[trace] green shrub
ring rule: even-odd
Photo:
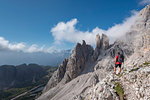
[[[114,88],[119,96],[120,98],[120,100],[123,100],[124,96],[124,91],[122,85],[121,86],[120,82],[117,82],[113,85],[115,85]]]
[[[131,69],[129,72],[137,71],[139,68],[137,67],[138,68]]]
[[[150,62],[149,62],[142,63],[146,66],[150,64]]]
[[[128,69],[124,69],[124,72],[128,71],[126,70]]]
[[[138,66],[141,67],[143,67],[143,65]]]

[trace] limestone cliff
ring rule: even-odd
[[[50,80],[46,86],[43,92],[45,92],[49,90],[50,88],[55,87],[58,83],[63,84],[64,84],[70,81],[75,78],[84,70],[85,64],[87,61],[91,60],[91,55],[92,57],[94,50],[93,52],[93,48],[89,45],[88,46],[84,40],[83,39],[83,43],[82,44],[78,43],[77,44],[73,51],[72,50],[72,54],[71,54],[69,59],[65,59],[62,64],[60,64],[56,72],[55,72]]]
[[[96,37],[96,47],[94,51],[93,58],[95,61],[96,61],[99,55],[103,53],[103,51],[108,49],[109,47],[109,41],[108,37],[104,34],[102,34],[102,38],[101,39],[99,34],[97,34]]]

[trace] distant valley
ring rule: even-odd
[[[34,64],[22,64],[17,66],[9,65],[4,65],[0,66],[0,99],[7,100],[9,100],[18,95],[27,91],[31,90],[30,93],[30,94],[32,97],[32,99],[30,100],[33,100],[37,94],[35,93],[31,95],[31,92],[35,91],[39,91],[37,93],[41,92],[43,86],[47,83],[49,79],[52,76],[53,72],[58,68],[56,67],[49,66],[45,66]],[[40,90],[40,91],[38,90],[39,88]],[[20,99],[23,100],[23,99],[24,98]],[[35,88],[36,87],[38,88]],[[36,89],[33,89],[34,88]],[[28,98],[29,100],[29,97]]]

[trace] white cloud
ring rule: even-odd
[[[121,24],[117,24],[113,26],[106,31],[106,36],[107,34],[112,42],[114,42],[117,38],[121,38],[120,37],[125,35],[129,30],[130,28],[135,22],[137,18],[138,12],[136,11],[132,11],[132,16],[129,17],[124,20]]]
[[[0,37],[0,49],[5,50],[5,49],[10,50],[17,50],[17,51],[19,50],[23,50],[25,48],[25,44],[23,43],[12,43],[14,44],[10,43],[7,39],[6,41],[3,37]]]
[[[96,34],[100,33],[99,34],[101,35],[103,33],[107,35],[110,39],[111,43],[115,41],[115,40],[121,36],[122,36],[128,31],[131,26],[135,21],[136,19],[137,13],[133,12],[131,17],[127,18],[122,22],[124,23],[118,24],[117,24],[113,26],[107,30],[104,30],[97,27],[92,30],[91,32],[87,31],[83,31],[76,29],[75,25],[76,25],[78,21],[77,20],[76,18],[69,21],[65,23],[66,22],[59,22],[56,26],[51,29],[52,35],[54,36],[55,42],[56,44],[60,44],[64,42],[65,41],[73,43],[82,42],[80,41],[84,40],[89,44],[94,45],[95,43],[95,38]]]
[[[143,5],[150,4],[150,0],[141,0],[141,2],[139,4]]]
[[[47,48],[46,49],[44,45],[40,47],[36,44],[31,45],[29,48],[28,48],[25,50],[24,51],[28,53],[42,52],[47,53],[53,53],[60,52],[62,50],[55,48],[57,47],[53,46]]]
[[[39,48],[38,45],[34,44],[32,45],[25,51],[31,53],[36,52],[40,52],[44,51],[44,46],[43,46]]]
[[[91,31],[93,32],[86,31],[84,32],[76,29],[75,26],[77,23],[77,19],[73,19],[65,23],[63,22],[58,23],[56,26],[51,29],[52,34],[54,37],[56,45],[57,44],[61,43],[65,41],[72,42],[72,43],[81,42],[83,39],[87,41],[86,42],[90,44],[94,44],[93,38],[95,41],[95,35],[98,33],[104,33],[105,31],[101,29],[100,30],[97,26],[96,28]]]
[[[1,54],[0,61],[0,65],[6,65],[4,64],[11,65],[16,65],[24,63],[28,64],[30,63],[34,63],[42,65],[49,65],[56,66],[61,63],[64,58],[69,56],[69,51],[63,52],[62,50],[61,52],[56,50],[57,49],[53,46],[49,47],[50,48],[45,48],[45,46],[39,46],[35,44],[34,44],[30,46],[28,46],[23,43],[12,43],[5,39],[6,38],[0,37],[0,56]],[[21,51],[23,52],[20,52]]]
[[[52,46],[48,48],[44,51],[48,53],[60,52],[60,49],[56,48],[56,46]]]
[[[58,52],[60,51],[58,50],[56,50],[56,48],[57,47],[53,46],[46,48],[44,45],[42,46],[41,47],[36,44],[34,44],[30,46],[26,46],[25,43],[19,42],[21,43],[10,43],[9,41],[2,37],[0,37],[0,50],[6,51],[4,50],[8,51],[6,50],[13,51],[22,51],[26,53],[33,53],[38,52],[51,53],[59,51]]]

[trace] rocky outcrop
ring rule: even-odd
[[[75,78],[84,70],[85,64],[87,61],[91,60],[91,56],[93,55],[93,49],[89,44],[88,46],[84,40],[83,39],[83,43],[82,44],[78,43],[77,44],[73,51],[72,50],[72,54],[71,54],[69,59],[65,59],[61,65],[59,65],[58,69],[57,69],[48,83],[45,88],[43,92],[43,93],[54,87],[59,83],[61,84],[65,84]]]
[[[101,42],[100,37],[100,35],[98,33],[96,36],[96,48],[100,49],[101,48],[100,45],[100,40]]]
[[[149,21],[150,23],[150,5],[147,5],[144,9],[140,11],[139,15],[141,18],[141,25],[142,27],[149,28],[150,26]],[[142,24],[143,24],[143,25],[142,26]]]
[[[100,48],[102,48],[104,50],[108,49],[109,45],[109,38],[106,36],[108,35],[102,34],[102,37],[100,43]]]
[[[102,38],[101,39],[99,34],[97,34],[96,37],[96,47],[94,51],[93,58],[95,62],[100,54],[101,53],[103,53],[103,51],[108,49],[109,47],[109,41],[108,37],[104,34],[102,34]]]
[[[77,43],[77,44],[71,55],[67,64],[66,71],[64,78],[64,79],[68,79],[64,81],[66,82],[65,83],[75,78],[84,70],[85,64],[85,63],[92,58],[89,57],[91,57],[93,53],[93,49],[90,45],[86,45],[85,41],[83,40],[82,46],[80,43]],[[68,78],[69,76],[69,80]]]
[[[100,35],[98,33],[96,36],[96,47],[94,51],[93,57],[94,61],[96,61],[100,53],[100,49],[101,47],[100,43],[101,39],[100,41]]]
[[[63,62],[62,61],[62,65],[61,63],[58,68],[54,73],[50,80],[49,79],[48,85],[46,85],[43,91],[44,92],[48,91],[49,89],[54,87],[61,81],[64,76],[66,71],[66,67],[68,62],[68,59],[65,58]]]
[[[127,36],[127,41],[125,42],[133,44],[132,46],[134,46],[135,50],[136,51],[140,50],[146,52],[150,50],[149,45],[150,47],[150,33],[149,35],[150,31],[150,5],[148,5],[143,9],[141,10],[137,17],[137,19],[135,23],[134,24],[133,26],[132,24],[130,31],[126,36]],[[140,49],[142,48],[143,50]]]

